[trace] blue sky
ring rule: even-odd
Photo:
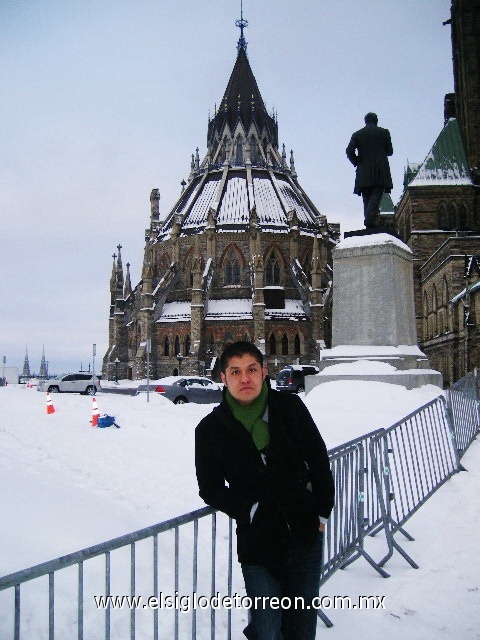
[[[202,158],[206,150],[207,116],[220,101],[236,57],[240,3],[235,0],[212,0],[208,2],[149,0],[5,0],[0,3],[0,99],[2,122],[0,133],[0,292],[2,303],[0,330],[0,356],[7,356],[7,365],[22,367],[27,345],[32,369],[38,371],[43,344],[51,371],[60,372],[87,366],[96,342],[98,363],[108,345],[109,282],[113,253],[120,242],[124,263],[131,262],[132,284],[138,283],[143,256],[145,228],[149,225],[149,195],[154,186],[161,191],[160,211],[165,215],[180,193],[180,182],[188,177],[191,155],[198,145]],[[405,162],[423,160],[443,126],[443,96],[453,90],[450,27],[441,25],[449,16],[450,0],[296,0],[244,0],[249,60],[268,109],[278,113],[280,143],[293,150],[300,183],[327,220],[341,223],[342,231],[362,226],[361,199],[353,195],[354,172],[344,153],[352,132],[363,125],[363,115],[371,109],[379,114],[379,124],[391,130],[394,152],[391,162],[395,203],[401,193]]]

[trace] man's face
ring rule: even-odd
[[[245,354],[240,357],[232,357],[229,361],[225,373],[221,372],[221,377],[222,381],[228,389],[233,398],[241,405],[249,405],[260,395],[262,388],[263,382],[267,373],[266,368],[261,366],[259,362],[250,354]]]

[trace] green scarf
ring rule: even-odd
[[[269,436],[268,423],[262,420],[267,408],[268,400],[268,387],[264,381],[260,395],[249,405],[245,406],[239,404],[233,397],[227,389],[225,397],[228,404],[235,418],[240,421],[251,435],[255,445],[260,451],[269,444]]]

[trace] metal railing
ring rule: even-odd
[[[453,426],[457,446],[460,457],[462,457],[480,430],[479,400],[478,371],[475,374],[471,373],[455,383],[447,390],[447,402],[451,419]]]
[[[213,508],[206,507],[196,511],[0,578],[0,596],[5,596],[6,589],[15,591],[12,603],[0,599],[0,637],[18,640],[22,637],[22,623],[28,622],[28,637],[32,637],[32,627],[36,638],[79,638],[103,637],[107,640],[118,638],[169,638],[215,638],[217,621],[220,616],[220,638],[232,639],[231,610],[194,605],[195,595],[211,598],[219,591],[225,596],[232,596],[233,546],[232,521],[225,517],[218,523],[218,514]],[[42,603],[46,608],[49,616],[32,615],[32,611]],[[28,591],[25,596],[28,612],[22,616],[23,591]],[[13,605],[13,616],[8,620],[5,613],[9,604]],[[161,599],[155,603],[148,599],[153,596]],[[27,590],[28,582],[35,584],[35,588]],[[68,615],[70,624],[65,629],[65,619]],[[202,629],[199,634],[199,615]],[[162,610],[162,622],[158,620]]]
[[[380,566],[384,565],[392,555],[395,548],[414,568],[418,566],[392,537],[399,530],[410,540],[414,539],[401,527],[438,488],[461,468],[449,420],[445,400],[439,397],[372,438],[370,445],[370,453],[377,489],[377,494],[382,512],[382,527],[385,532],[389,549],[387,555],[378,562]]]
[[[154,638],[230,639],[240,634],[247,621],[247,612],[240,607],[194,606],[194,597],[215,597],[217,593],[230,597],[244,593],[238,564],[233,562],[235,547],[232,520],[206,506],[196,511],[4,577],[0,579],[0,638],[20,640],[23,626],[37,639],[74,638]],[[472,404],[471,380],[466,380],[454,390],[447,413],[445,400],[439,397],[390,427],[372,432],[328,451],[336,488],[336,503],[324,533],[324,558],[321,579],[322,587],[335,571],[362,557],[383,577],[389,576],[382,568],[396,549],[412,566],[417,566],[395,540],[394,535],[399,531],[410,538],[402,526],[444,482],[461,468],[456,444],[464,433],[469,443],[478,431],[477,405]],[[389,552],[376,563],[364,550],[364,536],[384,531]],[[148,596],[164,597],[163,606],[150,606]],[[94,595],[104,597],[103,606],[94,603]],[[320,610],[319,615],[328,626],[332,623]],[[129,600],[119,600],[116,594],[128,594]],[[174,599],[167,607],[166,596]],[[188,606],[181,607],[189,596]],[[452,424],[458,427],[453,434]]]

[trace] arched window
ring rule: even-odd
[[[280,283],[280,265],[279,261],[275,252],[272,252],[268,260],[265,271],[266,275],[266,286],[279,285]]]
[[[174,348],[175,352],[175,356],[176,356],[180,354],[180,339],[178,335],[177,335],[175,339]]]
[[[250,138],[250,156],[252,163],[256,164],[257,158],[257,149],[256,140],[253,134]]]
[[[274,335],[273,332],[270,336],[269,341],[269,347],[270,355],[276,355],[276,340]]]
[[[432,312],[433,310],[432,326],[433,336],[438,335],[438,301],[437,292],[434,284],[432,292]]]
[[[449,230],[453,227],[451,227],[450,217],[447,210],[445,203],[441,203],[439,207],[438,214],[438,225],[441,230]]]
[[[428,328],[428,299],[426,291],[424,294],[423,301],[423,318],[424,340],[428,339],[429,335]]]
[[[187,356],[190,354],[191,344],[191,339],[188,333],[185,339],[185,356]]]
[[[445,276],[443,282],[442,299],[442,303],[445,309],[444,312],[444,326],[443,328],[445,332],[449,331],[451,322],[449,302],[449,297],[448,284]]]
[[[164,340],[164,356],[169,356],[170,354],[170,344],[168,336],[166,336]]]
[[[294,342],[294,354],[296,355],[300,355],[301,353],[301,343],[299,334],[298,333],[295,335]]]
[[[240,268],[236,252],[232,250],[229,254],[225,266],[225,285],[236,285],[240,284]]]
[[[288,355],[288,339],[285,333],[282,338],[282,355]]]
[[[162,275],[166,272],[168,268],[170,263],[168,259],[167,253],[163,253],[163,254],[160,261],[159,270],[159,274]]]
[[[243,164],[243,143],[241,138],[240,137],[237,139],[236,148],[236,164],[240,165]]]

